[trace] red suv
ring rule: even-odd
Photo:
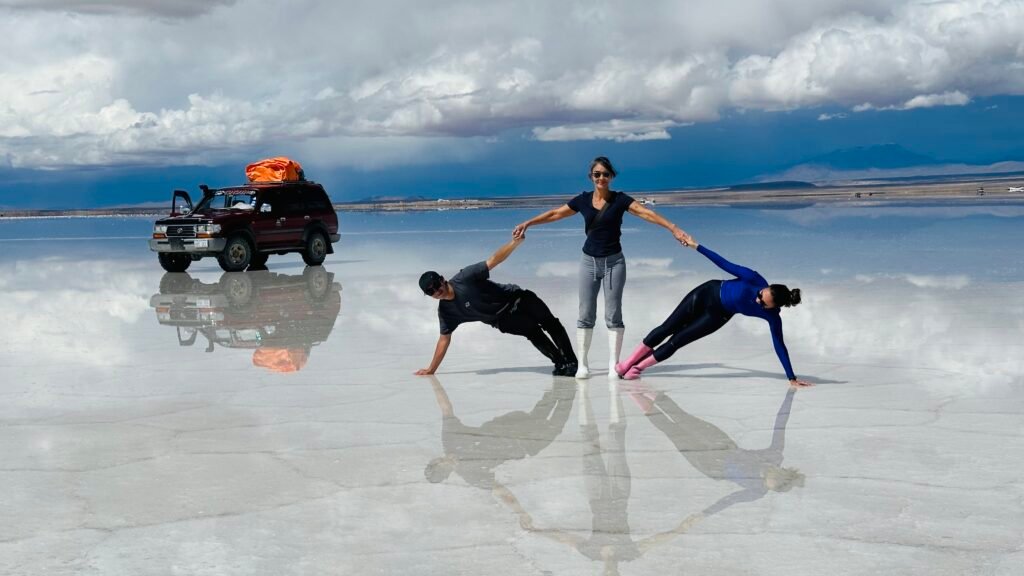
[[[151,250],[157,252],[161,267],[170,272],[184,272],[193,261],[209,256],[216,257],[224,271],[239,271],[249,268],[262,268],[271,254],[300,253],[306,264],[313,266],[320,265],[333,250],[332,244],[340,240],[337,215],[323,187],[315,182],[301,180],[284,182],[254,183],[218,189],[200,185],[204,196],[194,208],[187,192],[179,190],[174,192],[170,217],[156,221],[149,245]]]

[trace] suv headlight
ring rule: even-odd
[[[196,230],[197,234],[211,235],[219,233],[221,230],[221,225],[217,224],[198,224]]]
[[[153,232],[156,234],[166,234],[167,230],[167,225],[165,225],[155,224]]]

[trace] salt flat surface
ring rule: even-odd
[[[544,359],[525,341],[480,325],[461,327],[436,378],[411,375],[428,363],[437,335],[436,304],[417,290],[416,278],[427,267],[447,275],[488,256],[529,212],[342,216],[343,242],[322,269],[304,269],[298,256],[272,257],[267,272],[222,274],[213,261],[198,262],[186,275],[164,275],[143,242],[151,223],[140,219],[113,219],[57,229],[42,222],[0,224],[0,574],[677,574],[847,574],[1017,575],[1024,562],[1024,213],[1020,206],[936,206],[907,208],[693,209],[663,211],[724,256],[805,291],[803,305],[784,312],[785,335],[797,373],[818,385],[789,391],[763,322],[741,317],[654,368],[637,385],[607,380],[603,327],[596,329],[590,381],[552,377]],[[626,349],[662,320],[690,288],[721,273],[695,252],[675,247],[665,232],[631,218],[623,241],[630,269],[625,301]],[[576,266],[582,234],[574,222],[536,230],[493,278],[533,289],[574,331]]]

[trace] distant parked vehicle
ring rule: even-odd
[[[337,215],[322,185],[310,181],[297,180],[281,182],[258,182],[218,189],[200,185],[203,197],[194,208],[188,192],[174,190],[170,216],[156,221],[149,245],[151,250],[157,252],[160,264],[167,272],[183,272],[195,261],[205,257],[215,257],[223,270],[230,272],[262,268],[271,254],[300,253],[305,263],[312,266],[320,265],[333,250],[332,244],[340,240]]]
[[[1008,192],[1013,193],[1024,193],[1024,187],[1008,187]]]

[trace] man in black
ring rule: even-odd
[[[416,375],[429,375],[435,372],[443,359],[451,342],[451,335],[459,325],[466,322],[481,321],[506,333],[524,336],[545,356],[554,364],[553,375],[574,375],[577,369],[577,361],[565,329],[543,301],[532,292],[511,284],[498,284],[489,280],[489,271],[505,260],[522,243],[523,237],[508,242],[485,261],[467,266],[449,280],[431,270],[420,276],[419,285],[425,294],[439,300],[438,311],[440,334],[430,366],[417,371]]]

